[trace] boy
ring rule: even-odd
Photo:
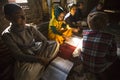
[[[44,70],[45,66],[50,60],[55,55],[56,55],[59,45],[55,42],[54,41],[49,44],[46,38],[37,30],[32,27],[24,25],[26,24],[25,14],[21,7],[19,5],[10,3],[11,4],[6,4],[4,7],[4,12],[6,19],[10,21],[13,24],[8,27],[4,32],[3,30],[2,37],[3,41],[4,41],[11,51],[11,55],[15,60],[15,70],[14,74],[15,80],[39,80]]]
[[[79,29],[78,30],[78,26],[77,21],[75,16],[77,7],[76,4],[69,4],[69,12],[66,14],[64,19],[65,21],[69,26],[72,30],[72,32],[77,33]]]
[[[100,2],[97,4],[97,6],[89,13],[96,12],[103,12],[103,10],[104,4]]]
[[[82,21],[83,19],[83,15],[82,11],[84,7],[84,3],[82,2],[78,2],[77,8],[75,16],[76,16],[76,20],[78,21]]]
[[[80,33],[82,30],[81,22],[77,20],[80,18],[78,17],[76,17],[76,12],[77,8],[76,4],[71,4],[73,3],[69,4],[69,12],[66,14],[64,19],[65,21],[69,26],[72,30],[72,32],[74,35],[78,35],[79,37],[79,33],[81,36],[81,33]],[[79,14],[79,16],[80,16],[80,15]]]
[[[49,31],[48,36],[50,40],[55,40],[61,44],[65,43],[63,42],[68,40],[70,40],[68,39],[72,36],[72,32],[71,27],[70,29],[64,21],[64,13],[65,15],[63,8],[61,6],[57,6],[54,8],[54,12],[52,13],[54,13],[51,20],[50,19],[49,27]]]
[[[88,25],[90,29],[91,30],[87,30],[83,32],[83,45],[82,56],[83,60],[84,68],[89,71],[95,73],[100,73],[106,70],[117,58],[117,52],[116,54],[117,49],[116,45],[115,38],[112,34],[106,33],[105,34],[104,30],[107,25],[108,19],[107,20],[107,15],[105,13],[101,12],[96,12],[92,13],[88,15],[88,20],[87,18]]]

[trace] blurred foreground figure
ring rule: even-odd
[[[47,41],[47,39],[36,29],[30,26],[26,26],[26,21],[25,14],[23,10],[19,5],[10,3],[12,4],[6,4],[4,7],[4,12],[6,19],[10,21],[12,23],[9,27],[4,30],[2,34],[2,38],[3,40],[11,51],[11,57],[13,57],[15,61],[15,69],[14,76],[15,80],[39,80],[41,76],[44,71],[45,66],[46,66],[51,59],[55,56],[58,50],[59,46],[59,45],[57,42],[53,41]]]

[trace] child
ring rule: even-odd
[[[99,2],[95,8],[91,11],[90,12],[90,13],[95,12],[103,12],[103,10],[104,4],[101,2]]]
[[[63,44],[65,40],[66,40],[70,39],[68,38],[71,37],[72,33],[70,28],[65,24],[64,19],[64,11],[60,6],[56,6],[54,10],[54,17],[52,17],[51,21],[50,19],[49,27],[49,31],[48,36],[50,40],[55,40],[61,44]]]
[[[79,21],[78,20],[79,17],[76,18],[76,12],[77,8],[76,4],[69,4],[69,12],[66,14],[64,19],[65,21],[69,26],[72,30],[72,31],[74,34],[78,34],[78,33],[81,28],[81,22]]]
[[[83,12],[82,11],[84,7],[84,2],[78,2],[77,4],[77,8],[75,16],[76,16],[76,20],[78,21],[82,21],[83,19]]]
[[[59,47],[59,46],[56,42],[52,41],[49,44],[46,38],[36,29],[32,27],[24,25],[26,24],[25,14],[21,7],[19,5],[10,3],[11,4],[6,4],[4,7],[4,12],[6,19],[10,21],[13,24],[8,27],[4,32],[3,30],[2,37],[3,40],[11,51],[11,55],[15,60],[15,69],[14,76],[15,80],[39,80],[44,70],[45,66],[50,60],[52,58],[56,55],[57,51]]]
[[[117,54],[116,52],[117,50],[115,38],[112,34],[106,33],[104,30],[107,25],[108,19],[107,20],[107,15],[105,13],[101,12],[95,12],[93,13],[92,13],[88,15],[88,20],[87,18],[88,25],[90,29],[91,30],[87,30],[83,32],[83,43],[82,58],[85,70],[87,70],[94,73],[100,73],[106,70],[117,58]]]
[[[95,12],[93,13],[92,13],[88,15],[88,20],[87,18],[88,25],[90,29],[91,30],[87,30],[83,31],[83,45],[80,57],[81,59],[81,64],[76,66],[72,69],[71,73],[68,78],[68,80],[72,78],[74,78],[71,80],[81,80],[81,78],[85,80],[108,80],[110,79],[106,79],[106,74],[102,74],[107,72],[103,72],[108,69],[109,66],[110,68],[110,64],[111,66],[116,59],[117,61],[117,52],[116,52],[117,50],[116,45],[115,38],[112,34],[106,33],[105,34],[104,29],[107,25],[107,20],[108,22],[107,15],[105,13],[101,12]],[[80,61],[79,58],[78,60]]]

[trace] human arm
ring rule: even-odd
[[[35,28],[31,27],[31,30],[34,36],[35,40],[40,41],[47,41],[47,39],[40,31]]]
[[[23,53],[16,43],[14,41],[9,33],[6,33],[2,35],[2,39],[7,46],[11,52],[11,54],[10,54],[16,61],[25,62],[34,62],[44,64],[44,61],[41,60],[41,58],[33,55],[30,55]]]
[[[72,21],[70,17],[69,17],[65,19],[65,22],[72,28],[77,28],[76,22]]]

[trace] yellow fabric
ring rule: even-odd
[[[54,17],[54,8],[52,8],[51,12],[52,20]]]
[[[72,33],[72,30],[67,26],[64,30],[60,30],[63,29],[62,26],[62,24],[65,22],[61,21],[58,21],[54,18],[53,17],[50,21],[49,25],[49,29],[48,36],[50,40],[54,40],[59,42],[61,45],[63,43],[65,39],[63,37],[64,34],[64,36],[68,37],[71,37]],[[60,35],[53,33],[51,29],[51,26],[55,26],[57,30],[57,31],[61,32],[63,35]]]

